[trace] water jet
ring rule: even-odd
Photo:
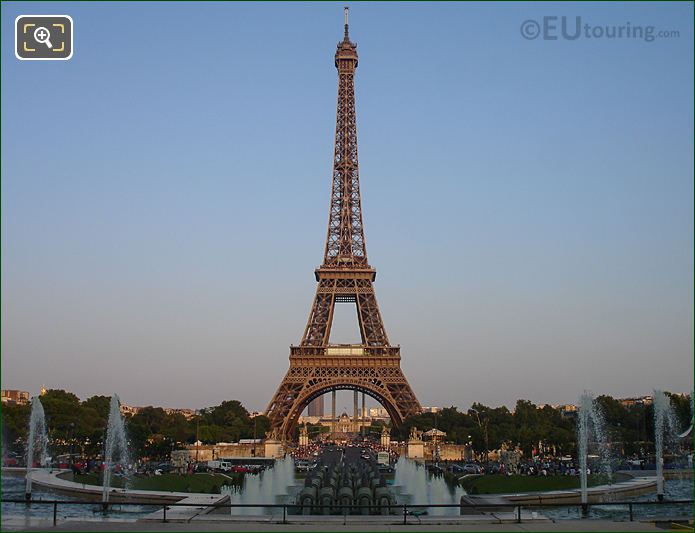
[[[31,501],[32,483],[32,471],[34,467],[35,457],[38,457],[39,468],[45,466],[48,458],[48,438],[47,434],[44,409],[38,396],[32,397],[27,448],[27,458],[25,500]]]
[[[103,486],[102,500],[105,512],[108,507],[109,494],[111,483],[112,468],[116,457],[118,457],[122,470],[128,463],[127,443],[124,423],[120,410],[120,404],[119,397],[113,393],[110,404],[110,409],[106,437],[104,457]]]

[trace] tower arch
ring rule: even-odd
[[[282,428],[282,433],[286,435],[292,435],[301,414],[311,401],[320,396],[327,393],[340,390],[350,390],[363,393],[380,403],[387,411],[394,427],[400,427],[403,421],[397,406],[378,386],[356,381],[350,382],[338,380],[333,381],[315,385],[315,386],[308,389],[297,399],[287,416]]]

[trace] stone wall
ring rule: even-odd
[[[470,460],[471,454],[467,446],[455,444],[440,444],[440,460],[459,461],[463,461]],[[434,452],[434,447],[429,445],[429,451],[430,457]]]
[[[459,462],[471,460],[472,454],[469,448],[465,445],[443,443],[439,445],[440,449],[440,460],[457,461]],[[427,462],[433,460],[434,454],[434,446],[430,441],[425,441],[424,446],[424,458]],[[406,453],[407,446],[391,442],[391,449],[400,455],[405,455]]]
[[[264,457],[264,444],[256,444],[245,443],[241,444],[231,443],[229,444],[201,445],[200,446],[188,445],[185,449],[188,453],[188,457],[190,461],[195,461],[197,456],[199,462],[238,457]]]

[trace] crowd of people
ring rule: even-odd
[[[170,463],[160,463],[139,460],[127,465],[117,463],[112,466],[112,471],[116,476],[125,475],[134,475],[146,477],[169,472],[172,468]],[[74,461],[68,464],[57,464],[58,468],[68,468],[75,474],[100,474],[104,471],[106,467],[104,462],[100,460],[88,459]]]
[[[541,457],[537,456],[529,458],[518,457],[516,461],[509,462],[472,460],[466,463],[478,466],[475,473],[484,474],[538,476],[580,476],[580,467],[576,458],[564,457]],[[655,470],[654,456],[633,456],[610,460],[610,470],[614,472],[621,470]],[[692,455],[685,457],[667,457],[663,468],[692,468]],[[604,461],[597,457],[591,457],[587,465],[587,474],[605,472],[607,469]],[[446,460],[443,465],[446,470],[455,471],[460,462],[453,463]]]
[[[322,447],[326,445],[337,444],[336,442],[328,438],[320,442],[310,441],[307,446],[298,446],[288,451],[288,453],[294,460],[309,460],[318,456]],[[349,441],[340,441],[341,444],[348,446],[357,446],[374,452],[375,454],[381,451],[389,451],[390,463],[395,463],[399,456],[395,448],[387,449],[381,446],[379,442],[372,439],[363,439],[361,436]]]
[[[579,475],[580,471],[577,461],[557,458],[535,458],[520,458],[514,462],[486,461],[473,460],[465,463],[459,462],[452,463],[448,461],[444,462],[444,469],[457,473],[463,466],[466,473],[472,473],[486,475],[503,475],[546,476],[563,475],[572,476]],[[587,468],[587,473],[591,474],[591,464]]]

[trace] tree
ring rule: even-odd
[[[4,446],[8,446],[9,450],[19,454],[24,454],[27,437],[29,419],[31,406],[29,405],[19,405],[7,404],[2,406],[2,441]]]
[[[74,439],[76,443],[80,443],[86,454],[91,455],[100,453],[103,437],[107,426],[110,407],[110,397],[106,396],[92,396],[81,403],[79,421],[75,429]]]
[[[142,424],[152,433],[160,433],[165,423],[166,417],[166,413],[163,408],[148,406],[141,409],[132,417],[131,421],[136,424]]]
[[[108,396],[99,395],[95,395],[82,402],[81,407],[84,408],[90,408],[94,410],[99,416],[105,420],[108,420],[110,409],[111,398]]]
[[[180,443],[193,442],[195,435],[195,429],[183,415],[179,413],[173,413],[166,416],[162,424],[161,433],[175,443]]]
[[[527,400],[518,400],[515,407],[514,414],[515,425],[518,433],[517,437],[519,446],[525,455],[531,455],[534,448],[538,442],[542,440],[542,429],[539,424],[540,419],[536,405]]]
[[[270,429],[271,425],[268,417],[264,415],[256,415],[250,423],[255,424],[255,428],[254,432],[256,438],[264,438],[266,434]]]
[[[48,430],[48,435],[52,442],[52,452],[57,455],[71,451],[71,444],[75,436],[75,431],[79,427],[81,414],[79,398],[75,394],[62,390],[52,389],[41,395],[40,400],[43,406]]]
[[[666,392],[665,394],[669,397],[675,413],[679,427],[679,431],[685,431],[693,422],[692,404],[691,395],[683,395]]]

